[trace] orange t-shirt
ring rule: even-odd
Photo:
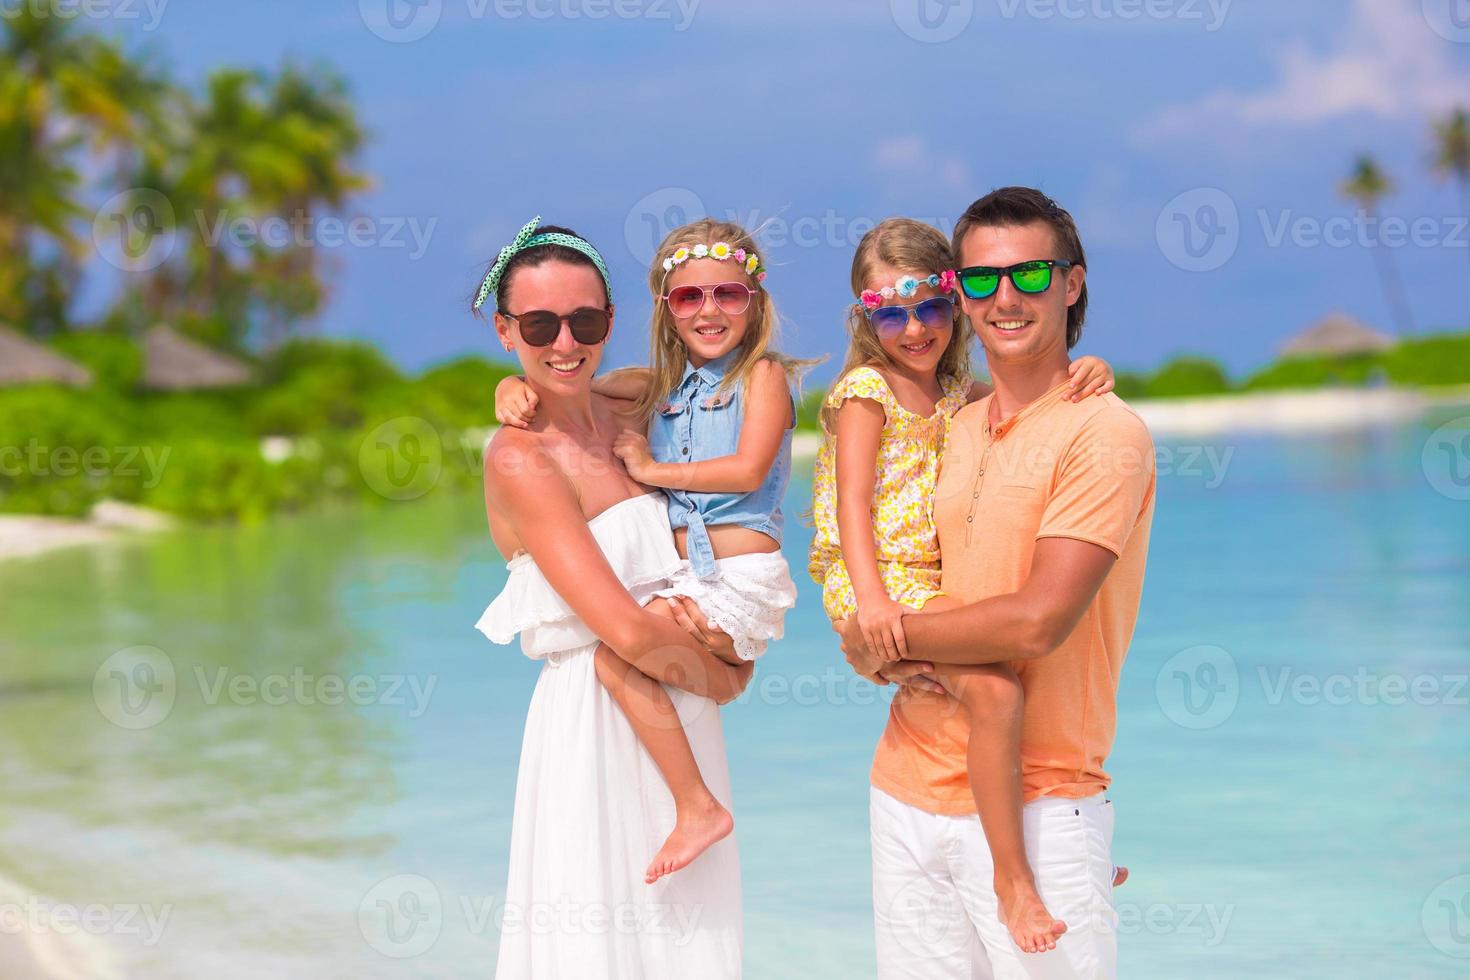
[[[1113,394],[1069,402],[1065,381],[991,430],[991,395],[957,412],[946,445],[933,505],[942,561],[942,590],[960,601],[971,602],[1019,591],[1029,574],[1035,540],[1046,537],[1066,537],[1094,543],[1119,557],[1076,628],[1055,651],[1039,659],[1014,663],[1025,697],[1020,754],[1025,801],[1045,796],[1080,798],[1105,790],[1110,779],[1102,767],[1115,737],[1117,682],[1138,614],[1155,493],[1154,447],[1144,422]],[[903,689],[891,703],[889,722],[875,754],[871,777],[873,785],[903,802],[939,815],[976,812],[966,768],[967,725],[962,707],[946,696]]]

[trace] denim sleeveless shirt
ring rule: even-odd
[[[737,451],[744,414],[746,393],[741,385],[717,392],[720,383],[741,352],[735,350],[698,368],[687,362],[680,383],[655,407],[648,432],[651,456],[658,462],[685,463],[733,455]],[[781,505],[790,477],[795,404],[792,398],[791,418],[774,463],[761,484],[750,493],[698,493],[665,488],[672,528],[688,527],[687,543],[690,563],[697,575],[706,579],[715,573],[715,558],[707,530],[708,526],[735,525],[765,533],[780,543],[784,524]]]

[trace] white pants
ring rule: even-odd
[[[878,980],[1032,980],[1036,978],[1078,978],[1112,980],[1116,977],[1116,915],[1113,904],[1111,845],[1114,818],[1112,804],[1101,794],[1079,800],[1043,798],[1023,806],[1025,846],[1041,897],[1050,913],[1069,926],[1054,950],[1035,955],[1021,952],[1000,920],[993,884],[993,862],[977,815],[939,816],[903,803],[873,787],[870,800]]]

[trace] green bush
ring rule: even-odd
[[[116,469],[137,451],[123,421],[126,411],[107,395],[52,385],[28,385],[0,390],[0,510],[76,516],[86,513],[94,502],[108,494]]]
[[[1148,376],[1140,372],[1117,371],[1115,377],[1115,393],[1124,400],[1135,400],[1147,397],[1147,390]]]
[[[131,391],[142,376],[143,360],[141,347],[134,339],[122,333],[92,330],[59,334],[51,344],[61,355],[87,368],[91,373],[95,385],[115,391]]]
[[[364,342],[318,338],[298,338],[286,341],[262,360],[260,377],[263,384],[273,386],[307,375],[323,375],[341,379],[352,388],[369,389],[402,380],[402,375],[378,349]]]
[[[1224,393],[1230,390],[1230,383],[1222,368],[1215,361],[1194,357],[1180,357],[1169,362],[1145,382],[1144,390],[1147,398],[1170,398]]]
[[[1470,384],[1470,334],[1458,334],[1409,339],[1381,355],[1381,362],[1386,373],[1395,383],[1409,385],[1453,385]]]
[[[797,408],[797,428],[821,431],[819,416],[821,407],[826,395],[826,390],[814,390],[806,393],[798,403]]]
[[[280,494],[276,485],[274,468],[261,457],[258,447],[254,442],[223,442],[197,440],[173,447],[159,483],[145,493],[144,502],[150,506],[188,517],[205,520],[231,518],[248,522],[261,519],[273,510]]]
[[[413,381],[407,396],[411,402],[422,402],[427,407],[424,415],[442,424],[461,428],[486,426],[494,423],[493,404],[495,387],[504,378],[519,373],[519,366],[504,362],[493,362],[477,357],[464,357],[430,368]]]
[[[1249,377],[1241,386],[1246,390],[1267,390],[1337,386],[1362,386],[1382,378],[1383,370],[1379,357],[1376,353],[1343,357],[1311,356],[1299,356],[1284,358]]]

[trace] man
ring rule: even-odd
[[[964,308],[985,350],[995,392],[955,415],[933,504],[946,593],[967,604],[957,610],[905,615],[906,661],[887,665],[870,654],[855,620],[837,624],[848,660],[859,673],[880,682],[907,682],[894,701],[872,768],[871,812],[879,978],[1113,977],[1117,974],[1111,848],[1113,818],[1104,763],[1115,732],[1117,684],[1139,605],[1155,491],[1153,445],[1143,422],[1115,395],[1068,400],[1069,351],[1079,340],[1087,304],[1085,255],[1072,216],[1036,189],[1004,187],[975,202],[955,226],[954,239]],[[1023,954],[1000,920],[991,860],[966,774],[967,724],[955,702],[915,679],[937,666],[1010,662],[1025,695],[1020,757],[1026,849],[1045,908],[1068,927],[1051,951]]]

